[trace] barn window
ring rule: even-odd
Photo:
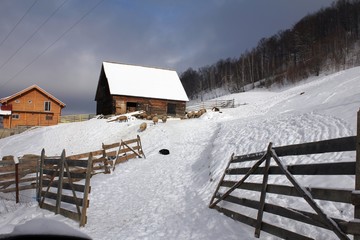
[[[167,114],[176,114],[176,104],[170,103],[168,103],[167,106]]]
[[[12,114],[12,119],[19,119],[20,118],[19,114]]]
[[[127,112],[132,112],[137,111],[137,103],[135,102],[127,102],[126,108]]]
[[[45,101],[44,104],[44,111],[50,111],[51,109],[51,102],[49,101]]]

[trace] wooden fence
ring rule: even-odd
[[[80,226],[84,226],[86,223],[86,211],[89,206],[88,196],[90,192],[90,180],[92,168],[92,156],[90,153],[87,160],[70,160],[65,158],[65,151],[64,149],[60,157],[45,157],[45,152],[43,149],[41,156],[39,186],[38,195],[39,205],[40,207],[64,216],[74,220],[80,222]]]
[[[36,189],[38,168],[38,163],[41,156],[31,155],[24,155],[22,158],[18,159],[13,156],[6,156],[2,158],[2,161],[0,161],[0,192],[4,193],[15,192],[16,194],[16,203],[20,202],[19,201],[19,192],[23,190]]]
[[[90,177],[95,174],[102,173],[109,173],[115,169],[116,164],[123,162],[136,157],[145,157],[142,147],[140,138],[138,135],[137,138],[110,144],[102,144],[102,149],[95,151],[69,156],[65,156],[65,149],[60,157],[47,157],[43,149],[41,156],[31,155],[24,155],[21,159],[11,156],[5,156],[0,163],[0,193],[16,192],[16,202],[19,202],[19,192],[23,190],[32,189],[37,189],[37,194],[36,198],[39,202],[40,207],[54,212],[80,222],[80,226],[86,225],[86,210],[89,205],[88,195],[90,192]]]
[[[233,99],[229,100],[211,100],[203,102],[189,106],[185,107],[187,112],[192,111],[197,111],[201,109],[212,109],[213,107],[222,108],[234,108],[235,106],[235,100]]]
[[[137,138],[124,141],[122,139],[120,142],[109,144],[102,144],[102,149],[90,152],[91,153],[83,153],[75,155],[68,156],[67,159],[72,160],[80,160],[86,158],[91,154],[93,158],[92,162],[93,164],[92,170],[92,174],[103,173],[109,173],[115,169],[116,164],[123,162],[136,157],[142,157],[146,158],[142,148],[141,139],[137,134]]]
[[[278,147],[273,148],[270,142],[267,151],[238,156],[232,156],[210,202],[209,207],[217,210],[232,218],[255,228],[255,237],[260,237],[261,230],[284,239],[314,239],[312,238],[275,225],[271,223],[263,221],[264,214],[270,214],[329,230],[334,232],[339,239],[349,239],[348,235],[354,235],[355,240],[360,240],[360,116],[360,110],[358,116],[358,135],[356,136]],[[356,160],[347,162],[331,162],[295,165],[286,165],[279,157],[338,152],[346,152],[348,151],[356,151]],[[355,188],[344,189],[333,186],[327,188],[303,187],[293,175],[313,176],[326,175],[333,175],[338,177],[355,176]],[[328,216],[314,199],[336,202],[354,205],[354,219],[349,221]],[[281,206],[274,203],[265,203],[266,194],[275,194],[285,196],[290,196],[304,199],[315,213],[297,209]],[[269,175],[284,175],[292,185],[268,184]],[[257,217],[254,218],[231,208],[232,204],[257,211]],[[260,196],[258,200],[248,198],[243,190],[259,192]],[[262,176],[262,182],[244,182],[253,175]],[[239,167],[242,165],[251,163],[251,161],[256,162],[250,167]],[[275,165],[270,165],[272,159]],[[234,178],[240,180],[228,180]],[[264,162],[265,166],[261,166]]]
[[[97,115],[95,114],[77,114],[75,115],[65,115],[60,117],[60,123],[66,123],[77,122],[86,121],[91,119],[95,117]]]

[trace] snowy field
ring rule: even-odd
[[[0,140],[0,157],[7,155],[39,154],[44,147],[47,155],[60,155],[64,148],[69,155],[101,149],[101,143],[108,144],[134,138],[140,135],[146,159],[133,159],[119,165],[111,175],[100,174],[92,177],[91,182],[90,206],[88,210],[88,221],[85,227],[79,228],[78,223],[61,216],[39,208],[33,196],[21,195],[21,204],[15,204],[8,195],[0,195],[0,234],[10,233],[16,225],[22,224],[32,219],[54,219],[64,223],[88,235],[94,239],[221,239],[254,239],[254,229],[233,220],[208,207],[210,199],[232,153],[239,155],[266,150],[267,146],[270,141],[277,146],[356,135],[356,116],[360,106],[360,68],[354,68],[334,74],[310,79],[296,86],[266,90],[262,89],[222,97],[226,99],[234,99],[238,107],[231,109],[221,109],[221,113],[209,111],[198,119],[174,120],[154,125],[149,121],[147,131],[139,133],[138,128],[143,121],[134,119],[128,122],[109,122],[103,119],[94,119],[79,123],[62,124],[55,126],[39,128],[17,135]],[[322,203],[324,210],[346,219],[352,219],[353,210],[352,206]],[[335,239],[335,235],[329,232],[318,232],[302,225],[289,222],[289,228],[301,232],[310,232],[315,239]],[[355,153],[351,154],[333,154],[332,157],[346,161],[354,158]],[[354,187],[353,178],[336,182],[342,187]],[[170,150],[170,155],[161,155],[157,152],[164,147]],[[298,203],[281,199],[283,207]],[[276,239],[262,231],[260,239]],[[302,157],[295,163],[305,163],[310,159]],[[315,184],[326,186],[329,182],[318,180]],[[276,183],[281,183],[281,179],[273,179]]]

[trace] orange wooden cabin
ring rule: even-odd
[[[2,98],[0,99],[1,107],[0,114],[3,118],[3,128],[13,128],[19,126],[44,126],[55,125],[59,123],[62,109],[66,106],[63,102],[59,100],[35,84],[25,89],[8,97]]]

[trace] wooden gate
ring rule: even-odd
[[[42,150],[40,168],[40,177],[38,195],[39,207],[46,209],[74,220],[80,222],[80,226],[84,226],[87,222],[86,211],[89,205],[88,196],[90,192],[90,180],[92,168],[92,156],[90,152],[88,159],[84,160],[70,160],[65,158],[65,151],[64,149],[60,157],[45,157],[45,150]]]
[[[271,222],[262,221],[264,214],[275,215],[332,231],[336,234],[339,239],[350,239],[347,234],[354,235],[354,240],[360,240],[360,114],[359,110],[358,117],[358,136],[348,137],[308,143],[285,146],[273,148],[270,142],[267,151],[238,156],[232,155],[230,160],[210,202],[209,207],[217,210],[232,218],[255,228],[255,237],[260,237],[261,230],[284,239],[314,239],[305,233],[301,234],[290,230],[286,227],[280,227]],[[356,151],[356,161],[342,162],[334,162],[294,165],[286,165],[280,157],[337,152],[344,152],[346,151]],[[353,176],[355,180],[354,188],[337,188],[333,186],[328,188],[301,186],[295,176],[306,176],[333,175],[339,178]],[[315,199],[348,204],[354,206],[354,219],[350,221],[331,217],[326,214]],[[274,194],[304,199],[313,212],[282,206],[276,201],[269,203],[265,202],[267,194]],[[268,184],[269,175],[283,175],[291,185]],[[257,213],[255,218],[238,210],[240,206],[248,212],[252,209]],[[246,191],[259,192],[258,200],[249,197]],[[247,181],[250,177],[262,175],[262,181]]]

